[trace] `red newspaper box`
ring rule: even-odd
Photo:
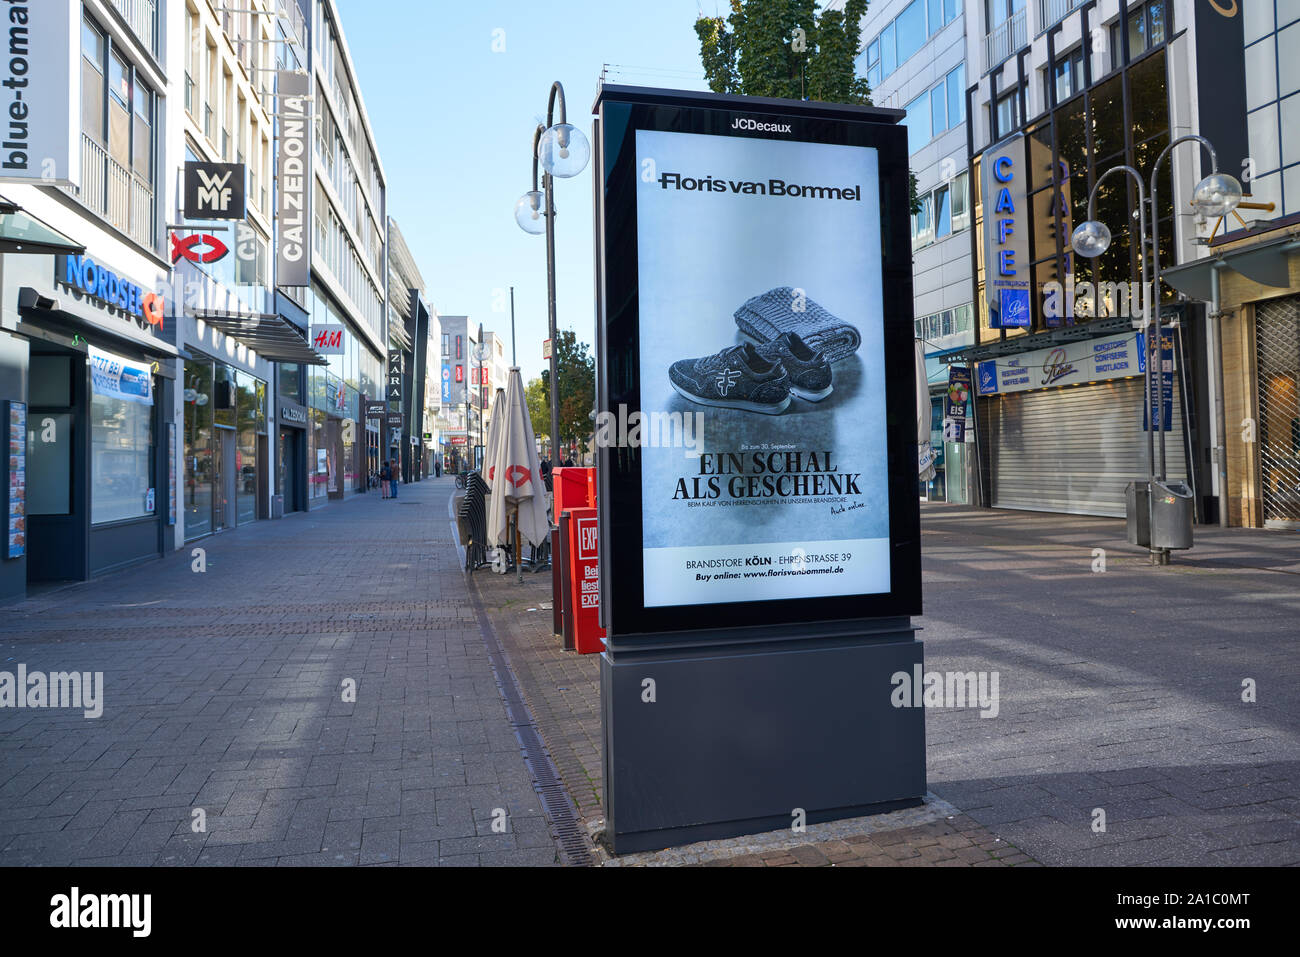
[[[594,472],[594,469],[567,467],[554,469],[553,473],[554,515],[559,516],[569,509],[574,508],[590,507],[594,505],[589,493],[590,484],[587,472]]]
[[[597,508],[572,508],[567,512],[570,537],[568,546],[570,601],[567,606],[572,609],[573,648],[580,654],[598,653],[604,651],[605,630],[599,625],[599,573],[597,537]]]

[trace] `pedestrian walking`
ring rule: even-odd
[[[442,467],[440,458],[435,457],[434,462],[435,474],[435,478],[440,478],[442,473]]]
[[[381,467],[379,474],[381,493],[381,498],[386,499],[390,497],[390,483],[391,473],[389,465],[386,461]]]
[[[393,458],[390,462],[391,484],[391,493],[390,497],[395,498],[397,497],[398,486],[401,480],[401,469],[397,459]]]

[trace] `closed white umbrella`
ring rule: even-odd
[[[490,419],[487,432],[482,473],[482,477],[490,487],[493,482],[495,467],[495,451],[500,430],[499,425],[504,399],[504,389],[498,388],[492,402],[490,412]]]
[[[496,477],[494,481],[488,516],[488,538],[490,542],[502,543],[505,539],[509,514],[512,507],[518,508],[518,531],[534,546],[548,539],[550,533],[545,486],[542,480],[535,438],[526,406],[524,388],[519,368],[510,368],[504,403],[504,412],[497,436],[497,449],[494,464]]]
[[[935,476],[934,453],[930,443],[931,429],[931,408],[923,347],[921,340],[915,340],[915,368],[917,407],[918,467],[920,481],[928,481]]]

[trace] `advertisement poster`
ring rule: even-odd
[[[25,478],[27,431],[26,404],[12,400],[8,405],[8,476],[6,506],[8,536],[6,554],[8,558],[17,558],[25,554],[26,538],[26,483]]]
[[[944,436],[946,441],[955,442],[964,442],[966,427],[966,409],[971,387],[970,368],[963,366],[950,366],[948,389],[945,402],[945,419]]]
[[[1145,400],[1142,415],[1142,430],[1149,431],[1151,422],[1151,409],[1159,403],[1161,411],[1160,424],[1156,431],[1172,431],[1173,388],[1174,384],[1174,356],[1173,333],[1161,331],[1161,358],[1158,376],[1152,376],[1148,383],[1149,393]],[[1139,359],[1139,371],[1145,373],[1146,358],[1150,350],[1147,348],[1145,334],[1139,332],[1136,336],[1136,347]]]
[[[640,341],[642,530],[645,607],[886,593],[890,588],[889,524],[878,155],[874,148],[638,129],[636,143]]]

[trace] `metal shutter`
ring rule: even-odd
[[[1264,519],[1266,526],[1300,527],[1300,298],[1293,297],[1261,303],[1256,307],[1256,329],[1260,419],[1258,437],[1260,455]]]
[[[1137,377],[1088,385],[1007,394],[981,404],[986,407],[983,425],[987,429],[992,506],[996,507],[1090,515],[1124,517],[1126,484],[1147,475],[1146,433],[1142,430],[1143,378]],[[1176,378],[1172,430],[1165,435],[1167,473],[1170,479],[1186,480],[1186,462],[1178,383]]]

